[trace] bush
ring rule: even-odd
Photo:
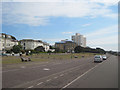
[[[22,46],[20,45],[14,45],[12,51],[15,53],[20,53],[21,49],[22,51]]]
[[[12,50],[6,50],[6,53],[12,53]]]
[[[77,53],[84,52],[94,53],[98,53],[105,54],[106,52],[106,51],[100,48],[98,48],[94,49],[89,47],[85,47],[77,46],[77,48],[76,46],[74,50],[76,54]]]

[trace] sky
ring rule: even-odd
[[[15,36],[18,40],[25,39],[30,39],[41,40],[47,42],[52,45],[61,40],[67,39],[71,40],[71,36],[76,34],[74,33],[79,33],[83,35],[87,38],[87,46],[94,48],[99,47],[108,50],[118,51],[118,0],[3,0],[2,3],[2,23],[2,33],[10,34],[11,35]]]

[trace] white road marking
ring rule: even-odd
[[[101,64],[99,64],[95,66],[84,73],[69,83],[63,87],[62,88],[61,90],[64,88],[68,87],[70,85],[76,81],[89,72],[95,68],[99,65]]]
[[[51,80],[52,79],[48,79],[47,82]]]
[[[31,87],[27,87],[29,88],[33,88],[33,86],[29,86]]]
[[[39,85],[43,83],[44,82],[41,82],[36,85]]]
[[[25,66],[21,66],[21,68],[27,68]]]
[[[61,76],[65,75],[63,74],[59,75]]]
[[[14,71],[21,70],[19,69],[14,69],[13,70],[1,71],[4,73],[5,72]]]
[[[59,72],[53,74],[39,79],[28,82],[26,84],[36,81],[38,81],[42,79],[48,78],[48,77],[56,75],[70,71],[71,70],[73,70],[81,66],[86,65],[84,64],[78,66],[71,68],[70,68],[66,70]],[[19,87],[23,85],[25,84],[23,84],[21,85],[19,85],[13,88]],[[69,73],[65,73],[67,74]],[[58,77],[57,76],[57,78],[58,78]]]
[[[59,77],[54,77],[55,79]]]
[[[49,68],[45,68],[42,70],[51,70]]]

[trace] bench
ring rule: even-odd
[[[30,61],[32,60],[28,57],[21,57],[21,61],[24,62]]]

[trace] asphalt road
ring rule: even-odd
[[[3,67],[2,79],[2,84],[3,88],[23,88],[27,89],[34,88],[62,88],[60,89],[69,88],[116,88],[118,87],[118,83],[117,62],[117,57],[115,56],[109,56],[109,58],[105,61],[101,63],[94,63],[93,61],[93,57],[80,59],[81,60],[76,59],[68,60],[57,60],[54,62],[36,63],[35,63],[31,65],[23,65],[25,64],[14,66],[16,67],[9,68]]]

